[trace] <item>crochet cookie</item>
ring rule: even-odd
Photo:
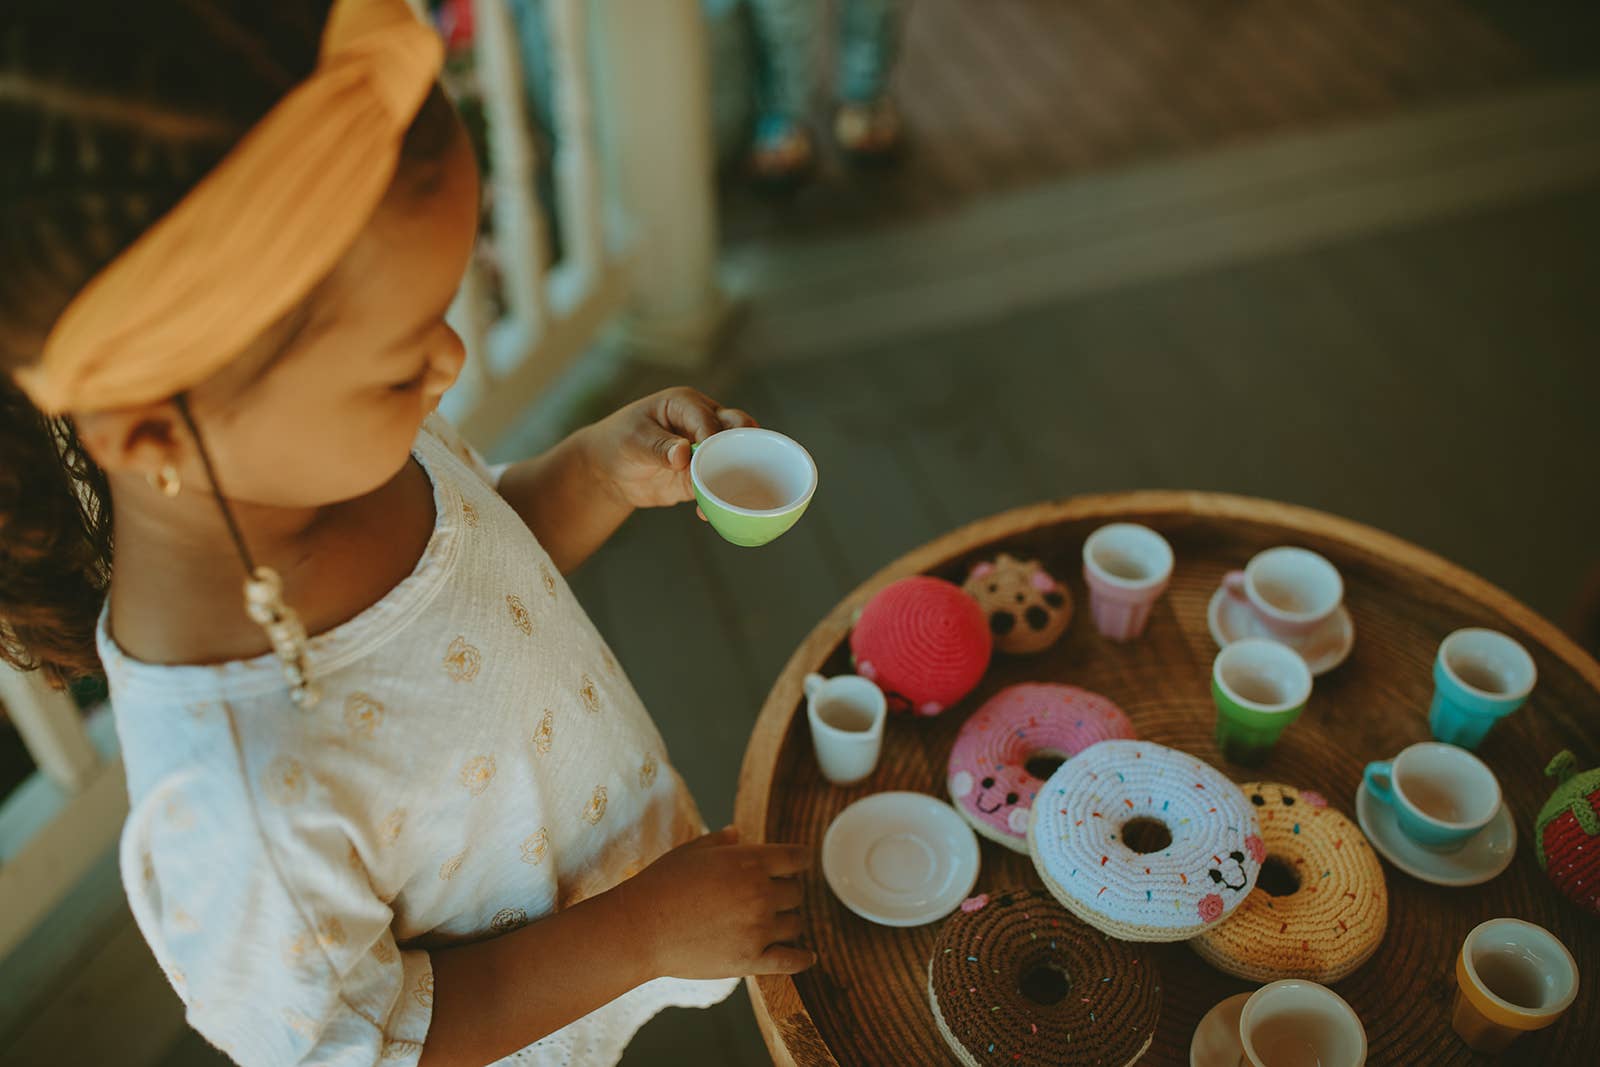
[[[1265,852],[1254,808],[1237,786],[1212,767],[1188,754],[1146,741],[1107,740],[1064,762],[1039,792],[1028,834],[1030,852],[1044,883],[1069,910],[1108,935],[1132,941],[1176,941],[1191,938],[1237,909],[1255,884]]]
[[[1111,939],[1075,919],[1042,889],[1019,889],[970,899],[941,928],[929,966],[928,997],[938,1029],[962,1065],[1019,1064],[1028,1067],[1101,1064],[1119,1067],[1136,1062],[1151,1045],[1161,1006],[1160,980],[1152,953],[1144,947]]]
[[[990,628],[996,649],[1006,654],[1029,654],[1043,651],[1056,642],[1065,630],[1072,616],[1072,602],[1067,588],[1045,572],[1038,562],[1020,560],[1002,553],[994,561],[980,563],[974,567],[962,588],[981,608]]]
[[[877,684],[885,693],[891,711],[911,711],[930,717],[959,702],[979,683],[988,665],[992,649],[991,636],[979,609],[955,584],[928,576],[916,576],[893,582],[875,594],[862,610],[849,639],[856,672]]]
[[[1239,787],[1255,807],[1267,856],[1255,888],[1226,921],[1214,924],[1189,943],[1202,958],[1226,973],[1261,983],[1287,978],[1303,978],[1327,984],[1347,976],[1371,957],[1383,939],[1387,918],[1387,891],[1381,865],[1359,829],[1317,793],[1275,783],[1246,783]]]
[[[961,726],[949,760],[947,782],[955,808],[982,835],[1018,852],[1027,852],[1027,828],[1035,796],[1045,783],[1027,765],[1042,758],[1053,763],[1073,757],[1097,742],[1113,738],[1134,738],[1134,727],[1120,708],[1103,696],[1073,686],[1029,683],[1008,687],[991,698]]]

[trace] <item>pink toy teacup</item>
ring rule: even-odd
[[[1223,584],[1229,594],[1249,603],[1267,633],[1277,639],[1291,644],[1321,628],[1337,611],[1343,599],[1343,583],[1338,571],[1327,559],[1306,549],[1294,547],[1279,547],[1263,551],[1251,559],[1244,570],[1228,573]]]
[[[1130,523],[1115,523],[1097,529],[1086,541],[1083,548],[1084,576],[1091,595],[1091,614],[1100,633],[1111,640],[1126,641],[1140,636],[1146,626],[1151,609],[1170,581],[1174,563],[1173,551],[1167,541],[1154,531],[1144,526]]]

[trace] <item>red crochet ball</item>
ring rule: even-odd
[[[956,585],[936,578],[919,576],[900,580],[879,591],[864,608],[849,641],[857,671],[883,688],[894,710],[913,710],[922,715],[935,715],[958,702],[973,690],[987,669],[992,649],[992,638],[981,608]]]

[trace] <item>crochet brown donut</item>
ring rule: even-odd
[[[1371,957],[1383,939],[1387,918],[1387,892],[1382,867],[1359,828],[1316,793],[1277,783],[1255,782],[1239,786],[1257,812],[1266,858],[1255,888],[1225,921],[1217,924],[1189,942],[1203,959],[1229,974],[1259,982],[1301,977],[1325,983],[1344,978]]]
[[[928,996],[937,1027],[959,1061],[967,1065],[1020,1065],[1030,1067],[1087,1064],[1123,1065],[1135,1063],[1152,1042],[1161,1006],[1160,980],[1151,954],[1143,945],[1113,940],[1073,916],[1044,889],[1017,889],[972,898],[947,920],[939,935],[929,967]]]

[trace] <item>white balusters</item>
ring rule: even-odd
[[[516,29],[504,0],[474,0],[475,46],[487,127],[491,166],[490,187],[493,229],[507,303],[512,313],[527,325],[530,335],[537,334],[548,316],[545,280],[547,249],[543,220],[536,198],[536,156],[525,115],[523,81]]]
[[[596,135],[591,102],[591,79],[587,25],[587,0],[546,0],[553,62],[556,115],[556,174],[559,215],[563,240],[563,258],[585,286],[594,279],[604,254],[600,207],[602,191],[594,144]]]

